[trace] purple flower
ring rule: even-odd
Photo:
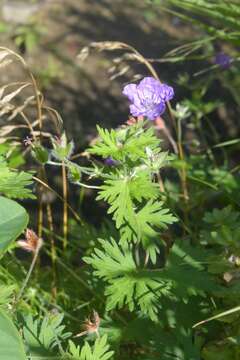
[[[221,53],[216,54],[214,62],[215,64],[220,66],[223,69],[228,69],[230,67],[233,60],[229,55],[223,52],[219,52]]]
[[[113,159],[112,157],[107,157],[109,158],[104,159],[104,164],[107,166],[113,167],[118,165],[119,163],[118,161]]]
[[[166,108],[165,102],[171,100],[174,96],[174,92],[173,88],[165,84],[161,84],[159,81],[152,77],[145,77],[138,85],[134,84],[130,84],[125,86],[123,90],[123,94],[128,97],[131,103],[130,106],[130,113],[134,116],[146,116],[150,120],[154,120],[164,112]]]

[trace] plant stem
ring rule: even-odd
[[[54,231],[53,220],[51,206],[48,202],[47,204],[47,215],[50,232],[49,236],[51,245],[51,253],[52,269],[53,273],[52,284],[52,294],[54,299],[56,298],[57,292],[57,281],[56,262],[56,251],[54,237],[53,235]]]
[[[160,172],[158,172],[157,175],[157,177],[159,185],[160,190],[163,194],[165,191],[164,184],[162,178],[160,174]]]
[[[33,176],[33,179],[44,186],[46,188],[55,194],[60,200],[64,202],[64,200],[62,196],[60,195],[46,183],[37,177]],[[81,219],[77,213],[71,206],[67,201],[67,206],[74,216],[76,220],[82,224],[84,223],[82,219]]]
[[[185,202],[186,203],[187,203],[189,198],[188,194],[187,185],[187,176],[184,164],[182,164],[182,167],[180,172],[180,176],[182,185],[183,195]],[[177,140],[179,152],[179,157],[182,162],[184,162],[184,154],[182,144],[182,136],[181,121],[182,120],[178,119],[177,126]]]
[[[35,266],[41,246],[39,245],[34,253],[33,259],[28,272],[21,288],[14,304],[16,306],[19,301],[20,300],[27,285],[31,276],[33,270]]]
[[[39,189],[39,194],[40,192],[39,199],[38,216],[38,237],[42,237],[43,220],[43,210],[42,193],[41,188],[42,188],[40,184]]]
[[[66,167],[63,161],[62,163],[62,172],[63,190],[63,200],[64,198],[63,207],[63,249],[65,250],[67,246],[67,242],[68,226],[68,215],[67,198],[68,194],[67,181]]]

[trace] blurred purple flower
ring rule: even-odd
[[[223,69],[228,69],[230,67],[233,60],[232,57],[227,54],[223,52],[219,52],[221,53],[216,54],[214,62],[215,64],[220,66]]]
[[[159,81],[152,77],[145,77],[138,85],[134,84],[130,84],[125,86],[123,90],[123,94],[128,97],[131,103],[130,108],[130,113],[134,116],[146,116],[150,120],[154,120],[164,112],[166,108],[165,102],[171,100],[174,96],[174,92],[173,88],[165,84],[161,84]]]
[[[112,157],[107,157],[109,158],[104,159],[104,164],[107,166],[113,167],[118,165],[119,163],[118,161],[113,159]]]

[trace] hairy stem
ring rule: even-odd
[[[32,273],[36,263],[38,257],[39,251],[41,247],[41,246],[40,242],[39,245],[36,249],[34,253],[33,259],[28,272],[20,290],[18,295],[14,304],[16,306],[17,304],[21,298],[27,286]]]

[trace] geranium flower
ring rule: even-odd
[[[159,116],[165,111],[166,107],[165,103],[171,100],[174,96],[174,92],[173,88],[165,84],[161,84],[159,81],[152,77],[145,77],[138,85],[134,84],[129,84],[124,87],[123,92],[124,95],[127,96],[131,103],[130,108],[130,113],[134,116],[146,116],[150,120],[155,120]]]
[[[223,69],[228,69],[231,65],[231,64],[233,61],[232,57],[227,54],[223,52],[219,52],[221,53],[216,54],[214,62],[215,64],[220,66]]]

